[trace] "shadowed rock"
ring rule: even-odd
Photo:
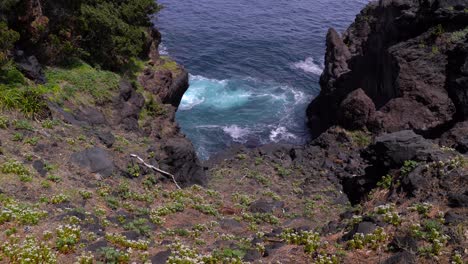
[[[108,152],[98,147],[92,147],[94,148],[87,149],[81,152],[75,153],[71,155],[70,161],[88,170],[92,173],[96,173],[101,175],[105,177],[109,176],[113,173],[115,168],[112,157]]]

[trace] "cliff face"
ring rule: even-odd
[[[467,92],[466,79],[468,16],[466,9],[466,1],[423,1],[403,0],[401,1],[381,1],[369,4],[357,17],[355,21],[341,38],[335,30],[330,29],[327,36],[327,49],[325,59],[325,69],[320,81],[322,88],[320,95],[314,99],[307,110],[309,122],[314,134],[318,135],[332,125],[336,124],[352,129],[365,127],[376,133],[397,131],[405,129],[412,129],[429,137],[435,137],[452,126],[456,122],[466,119]],[[364,101],[367,96],[372,100],[373,105],[363,104],[369,113],[363,116],[349,101],[357,100]],[[357,94],[351,92],[360,88],[365,92]]]

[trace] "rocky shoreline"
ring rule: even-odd
[[[342,36],[331,28],[328,34],[324,73],[321,78],[322,93],[308,106],[307,115],[314,138],[304,146],[272,144],[255,148],[235,147],[203,163],[199,161],[191,143],[181,132],[175,121],[175,113],[188,86],[188,74],[184,68],[158,52],[161,36],[157,30],[150,31],[146,49],[149,59],[140,63],[136,70],[123,74],[102,70],[80,61],[68,67],[43,66],[33,54],[16,49],[16,65],[28,79],[25,83],[37,90],[48,89],[40,98],[40,114],[28,119],[17,109],[2,110],[0,119],[0,242],[0,263],[24,263],[26,257],[34,258],[33,263],[384,263],[465,263],[468,259],[468,156],[468,49],[468,16],[466,0],[417,1],[413,0],[382,0],[368,5]],[[150,164],[171,173],[183,189],[177,189],[172,180],[149,169],[129,154],[137,155]]]

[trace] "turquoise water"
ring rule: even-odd
[[[311,99],[319,93],[318,80],[323,68],[323,58],[326,32],[330,26],[342,31],[351,23],[358,12],[369,1],[365,0],[259,0],[255,1],[247,0],[228,1],[224,0],[159,0],[165,7],[154,21],[163,34],[162,53],[169,55],[187,68],[190,73],[190,88],[184,96],[176,117],[184,133],[192,140],[200,157],[205,159],[233,144],[238,143],[255,146],[272,142],[282,142],[294,144],[303,144],[309,137],[305,121],[305,110]]]

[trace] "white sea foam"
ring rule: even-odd
[[[242,128],[236,125],[233,125],[229,126],[225,126],[222,128],[224,132],[230,136],[230,137],[236,141],[239,141],[247,135],[251,133],[251,131],[247,128]]]
[[[167,47],[162,43],[160,43],[158,50],[159,48],[159,54],[162,55],[166,56],[170,54],[169,53]]]
[[[304,93],[305,92],[294,90],[295,89],[291,89],[291,93],[292,92],[294,96],[295,104],[301,103],[305,101],[307,99]]]
[[[179,107],[180,110],[189,110],[198,105],[202,104],[205,100],[205,98],[201,97],[201,98],[194,96],[196,95],[190,94],[186,94],[188,95],[184,95],[184,97]]]
[[[292,65],[293,68],[300,69],[306,72],[312,73],[316,75],[321,75],[323,71],[324,67],[323,65],[316,62],[315,61],[312,57],[309,57],[305,59],[305,60],[297,62]]]
[[[278,127],[270,132],[270,137],[269,135],[270,140],[274,142],[278,142],[282,140],[294,139],[297,137],[288,131],[285,127],[281,126],[278,126]]]
[[[197,106],[202,107],[206,107],[220,109],[228,109],[240,106],[246,103],[251,95],[251,93],[241,88],[237,89],[228,88],[229,80],[224,80],[210,79],[203,76],[195,75],[190,75],[190,87],[184,95],[181,102],[180,109],[183,110],[188,110]]]

